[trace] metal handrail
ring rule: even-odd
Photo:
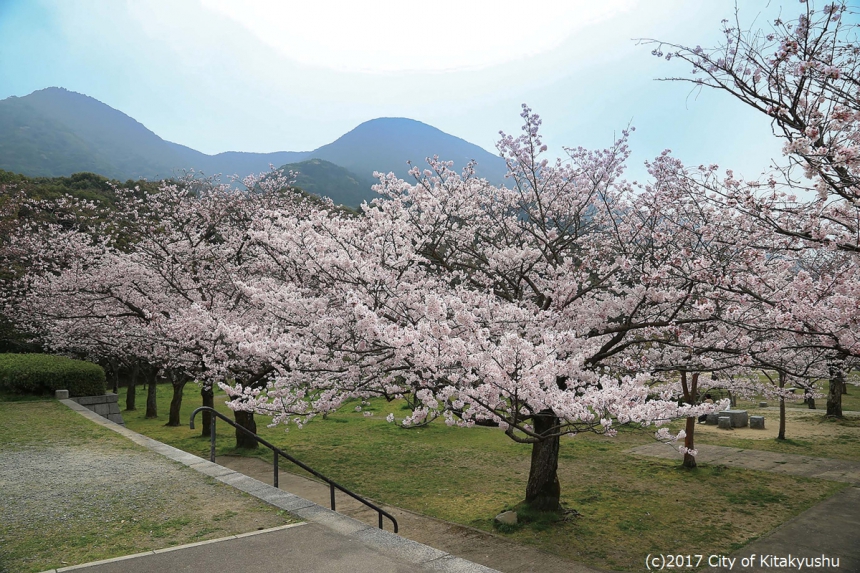
[[[383,515],[393,522],[394,533],[398,533],[398,524],[395,518],[389,513],[337,483],[301,462],[246,428],[237,424],[232,420],[207,405],[196,409],[191,413],[190,428],[194,430],[194,420],[197,413],[201,411],[209,411],[212,415],[210,419],[210,461],[215,462],[215,437],[216,419],[220,418],[232,426],[251,436],[257,441],[273,451],[274,455],[273,472],[274,476],[273,483],[274,487],[278,489],[278,457],[280,456],[295,464],[330,485],[330,499],[331,509],[335,512],[335,489],[345,493],[378,513],[378,527],[383,530]]]

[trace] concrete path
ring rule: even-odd
[[[776,570],[789,570],[820,573],[860,572],[860,487],[849,487],[787,522],[770,534],[729,555],[729,559],[735,559],[733,567],[719,566],[705,570],[714,573],[738,572],[745,573],[771,573]],[[749,559],[749,566],[745,566],[745,559]]]
[[[761,573],[787,569],[814,572],[860,572],[860,477],[860,463],[848,461],[708,445],[700,445],[697,460],[702,463],[715,464],[843,482],[852,485],[787,522],[768,535],[731,554],[723,556],[706,556],[714,560],[706,571],[716,573],[734,572]],[[673,449],[660,442],[631,449],[632,454],[677,459],[680,455]]]
[[[529,573],[537,571],[554,571],[568,573],[597,573],[597,570],[487,532],[432,518],[399,508],[382,504],[383,508],[397,519],[401,536],[505,573]],[[330,506],[330,490],[326,484],[284,471],[283,466],[279,473],[279,488],[325,507]],[[220,456],[215,459],[218,464],[269,484],[273,483],[273,464],[257,458],[234,456]],[[375,527],[378,523],[378,514],[374,511],[344,494],[336,492],[336,508],[338,512]],[[390,523],[385,519],[385,527],[390,529]]]
[[[708,445],[701,445],[696,448],[698,452],[697,461],[701,463],[722,465],[836,481],[860,485],[860,462],[769,452],[765,451]],[[662,443],[655,443],[637,447],[629,451],[634,454],[671,459],[681,459],[675,449]]]
[[[190,573],[240,572],[244,573],[299,572],[307,571],[333,573],[407,573],[430,570],[391,556],[387,556],[365,545],[361,541],[336,533],[320,524],[300,523],[276,529],[178,547],[66,568],[58,569],[60,573],[76,571],[83,573],[151,573],[155,572]]]

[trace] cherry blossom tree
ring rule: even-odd
[[[211,397],[212,385],[226,376],[238,376],[248,370],[265,366],[228,360],[237,354],[221,349],[218,321],[226,315],[244,313],[243,298],[236,285],[253,254],[247,247],[245,224],[260,208],[295,204],[292,194],[280,191],[289,183],[279,176],[247,179],[248,193],[192,179],[177,183],[165,182],[157,193],[144,195],[131,191],[117,191],[118,201],[94,232],[81,231],[76,224],[49,224],[25,233],[37,264],[23,282],[27,284],[16,310],[40,330],[46,343],[55,350],[82,352],[93,358],[107,357],[143,365],[151,381],[147,412],[154,416],[154,378],[160,372],[172,381],[174,392],[168,425],[178,425],[183,386],[192,378],[202,381],[204,397]]]
[[[785,163],[777,165],[766,179],[747,181],[730,171],[719,177],[716,166],[703,167],[689,178],[694,184],[687,187],[696,202],[735,212],[740,228],[761,238],[768,232],[793,242],[789,248],[806,250],[805,260],[827,260],[827,268],[819,276],[804,269],[796,273],[790,296],[782,297],[783,319],[796,321],[795,329],[816,337],[816,344],[829,347],[834,364],[858,352],[856,332],[858,314],[856,306],[857,254],[860,250],[860,192],[858,185],[858,113],[858,25],[847,2],[832,2],[817,8],[815,2],[804,2],[801,14],[795,20],[776,19],[767,30],[744,28],[738,12],[733,21],[723,20],[723,43],[708,49],[654,41],[654,55],[692,65],[692,76],[668,78],[691,83],[697,88],[716,88],[771,118],[774,134],[784,140]],[[828,398],[827,415],[841,416],[841,385],[836,367]]]
[[[627,133],[609,149],[593,152],[579,148],[569,150],[569,162],[548,162],[539,132],[540,119],[526,107],[524,133],[519,137],[503,136],[499,146],[510,167],[511,188],[497,188],[474,177],[471,168],[458,175],[444,161],[430,160],[428,170],[413,169],[414,185],[387,174],[376,187],[382,198],[364,207],[360,218],[322,209],[303,218],[265,214],[249,234],[271,258],[254,285],[246,285],[249,298],[260,306],[259,322],[236,324],[233,335],[270,359],[274,369],[264,388],[236,385],[230,389],[242,398],[232,406],[274,415],[274,421],[303,423],[312,415],[338,407],[346,397],[408,398],[414,410],[402,420],[389,419],[408,428],[441,417],[449,425],[497,424],[513,440],[532,445],[532,463],[524,500],[534,509],[559,510],[558,452],[561,436],[587,431],[612,434],[614,424],[660,425],[671,420],[714,410],[715,405],[679,405],[673,389],[652,385],[649,367],[634,350],[661,342],[672,328],[711,320],[711,308],[699,303],[698,282],[670,274],[671,239],[660,225],[660,214],[636,203],[632,188],[620,179],[627,154]]]

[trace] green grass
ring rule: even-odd
[[[530,447],[514,443],[495,428],[460,429],[438,424],[406,431],[384,421],[388,412],[403,416],[400,404],[374,401],[362,411],[374,413],[371,418],[353,411],[354,404],[324,419],[318,418],[302,429],[267,428],[265,419],[257,416],[258,432],[266,439],[344,485],[372,499],[442,519],[498,533],[571,559],[605,569],[639,571],[645,555],[652,552],[672,552],[723,553],[743,545],[846,486],[840,483],[708,465],[691,471],[680,468],[680,462],[630,456],[625,450],[652,441],[651,432],[622,430],[616,438],[585,435],[562,440],[559,470],[563,505],[582,514],[564,519],[528,516],[517,527],[495,530],[492,519],[500,511],[517,507],[523,498],[529,467]],[[207,458],[210,442],[195,429],[165,427],[170,388],[159,388],[160,420],[144,420],[142,411],[122,413],[129,428]],[[233,429],[220,422],[216,444],[217,455],[235,454]],[[186,422],[192,410],[201,403],[197,386],[186,387],[182,418]],[[270,452],[263,448],[254,454],[269,462]],[[215,398],[218,410],[229,414],[221,398]],[[303,474],[298,468],[281,465],[284,470]]]
[[[287,523],[294,519],[257,500],[171,461],[171,471],[181,478],[174,482],[160,477],[147,488],[131,487],[140,484],[89,482],[77,472],[72,490],[64,480],[49,481],[35,475],[25,482],[13,483],[0,479],[0,573],[35,572],[246,532]],[[94,452],[107,456],[140,455],[158,459],[158,455],[133,443],[112,431],[95,424],[55,401],[39,402],[0,402],[0,456],[30,455],[44,458],[59,453],[68,454]],[[17,511],[7,503],[33,503],[34,497],[28,489],[47,482],[52,484],[52,498],[32,513]],[[57,503],[61,505],[62,521],[56,522]],[[86,509],[74,505],[74,500],[84,500]]]

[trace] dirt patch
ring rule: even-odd
[[[788,408],[786,412],[786,437],[790,439],[818,440],[825,440],[847,436],[860,438],[860,412],[844,412],[846,423],[842,424],[824,419],[824,410],[813,410],[794,408]],[[695,433],[700,436],[714,435],[721,436],[729,434],[736,439],[763,440],[772,440],[777,437],[779,428],[779,408],[771,407],[769,408],[747,410],[752,415],[760,415],[765,417],[765,429],[735,428],[731,431],[721,430],[716,425],[697,424]]]
[[[58,410],[51,414],[69,426],[67,432],[40,436],[42,427],[31,420],[25,440],[22,433],[0,434],[0,474],[0,491],[2,495],[0,527],[0,562],[11,571],[40,571],[279,526],[296,520],[260,501],[148,450],[133,445],[109,431],[98,427],[71,411]],[[23,426],[20,421],[33,414],[26,407],[10,406],[4,410],[10,429]]]

